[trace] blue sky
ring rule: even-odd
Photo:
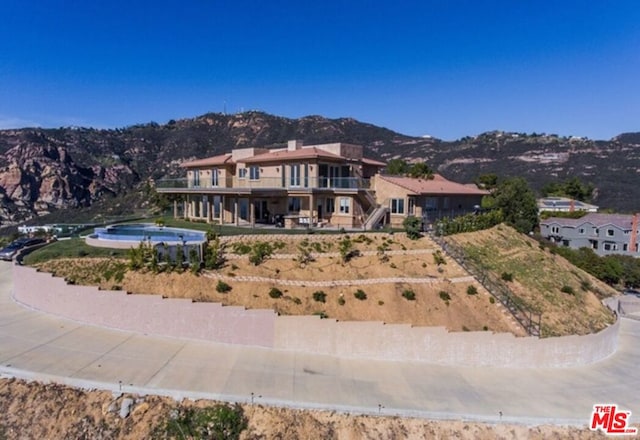
[[[308,115],[351,117],[410,135],[432,135],[447,140],[494,130],[553,133],[607,139],[622,132],[640,131],[640,3],[636,0],[604,1],[452,0],[376,2],[370,0],[318,1],[255,0],[107,1],[0,0],[0,128],[31,127],[87,126],[112,128],[153,121],[160,123],[210,112],[257,110],[292,118]]]

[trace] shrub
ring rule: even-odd
[[[420,218],[413,216],[409,216],[404,219],[403,224],[404,229],[408,238],[412,240],[418,240],[421,236],[421,230],[422,222]]]
[[[512,273],[504,272],[501,275],[501,279],[504,281],[508,282],[512,282],[513,280],[513,275]]]
[[[181,408],[171,411],[170,415],[166,416],[163,422],[153,430],[152,438],[197,438],[228,439],[235,440],[240,438],[240,433],[247,428],[247,421],[241,406],[237,405],[218,404],[213,406],[204,408]]]
[[[466,293],[469,295],[476,295],[478,292],[477,288],[473,285],[469,285],[466,290]]]
[[[495,298],[492,296],[490,296],[489,299],[490,304],[495,304]]]
[[[318,302],[322,302],[322,303],[326,302],[326,293],[323,291],[317,291],[312,294],[314,300]]]
[[[270,297],[275,299],[279,298],[283,296],[283,294],[281,290],[275,287],[272,287],[269,291],[269,293],[268,293]]]
[[[384,301],[380,300],[378,302],[379,307],[380,306],[384,305]]]
[[[338,299],[338,304],[342,306],[344,305],[346,301],[345,300],[343,296],[340,296]]]
[[[582,280],[581,283],[581,289],[586,292],[590,290],[592,286],[590,282],[587,280]]]
[[[314,312],[313,315],[321,317],[319,318],[321,319],[327,319],[328,317],[328,315],[323,311],[316,311],[318,312]]]
[[[365,300],[367,299],[367,295],[366,294],[362,289],[358,289],[354,294],[355,298],[356,298],[359,300]]]
[[[445,291],[440,291],[439,293],[439,297],[444,301],[450,301],[451,299],[451,297],[449,293]]]
[[[567,285],[563,285],[561,289],[560,288],[561,292],[573,295],[575,293],[573,288],[571,286]]]
[[[444,256],[442,255],[441,251],[437,250],[433,255],[434,261],[437,266],[443,265],[446,264],[446,260]]]
[[[220,279],[217,283],[216,287],[216,291],[220,293],[226,293],[230,291],[232,289],[230,285],[225,282],[221,280]]]
[[[268,242],[264,242],[258,241],[253,244],[249,257],[249,261],[256,266],[262,263],[266,259],[271,256],[274,250],[273,246]]]
[[[232,249],[235,254],[244,255],[248,254],[251,250],[251,246],[245,243],[239,242],[235,243],[233,243],[232,248]]]
[[[414,291],[410,289],[407,289],[402,292],[402,296],[406,299],[411,301],[415,300],[415,296],[416,296]]]

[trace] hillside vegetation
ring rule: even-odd
[[[585,334],[597,332],[615,321],[613,315],[601,302],[601,298],[615,294],[615,290],[574,266],[561,257],[539,246],[537,242],[505,225],[499,225],[488,230],[455,235],[447,237],[447,241],[463,248],[467,258],[477,265],[492,273],[511,289],[517,298],[529,309],[542,314],[542,323],[541,328],[543,337],[576,334]]]

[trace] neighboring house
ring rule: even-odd
[[[578,219],[560,218],[553,217],[540,221],[540,231],[542,236],[560,245],[577,249],[584,247],[592,248],[598,255],[620,254],[625,255],[638,256],[638,215],[604,214],[590,213]]]
[[[186,179],[162,180],[157,182],[158,193],[181,195],[183,199],[182,214],[184,218],[222,224],[253,225],[257,223],[274,224],[286,227],[305,225],[371,229],[382,223],[390,223],[394,226],[401,226],[403,219],[412,214],[430,222],[440,217],[457,215],[473,211],[488,192],[449,181],[438,175],[432,180],[406,178],[380,175],[380,171],[387,164],[363,157],[363,146],[341,143],[305,146],[299,141],[289,141],[286,148],[276,149],[252,148],[233,149],[231,153],[183,163],[187,175]],[[174,215],[178,216],[178,204],[174,203]]]
[[[598,206],[572,199],[564,197],[547,197],[538,199],[537,204],[539,213],[546,212],[572,212],[576,211],[597,212],[599,208]]]
[[[435,173],[432,179],[391,176],[378,174],[374,177],[372,185],[375,189],[378,202],[389,208],[389,223],[393,226],[401,226],[404,219],[408,216],[415,216],[421,218],[424,224],[428,225],[444,217],[454,217],[479,211],[482,198],[490,193],[489,191],[483,190],[474,185],[465,185],[450,181]]]

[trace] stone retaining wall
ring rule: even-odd
[[[539,367],[566,367],[596,362],[614,353],[617,347],[619,322],[597,334],[539,339],[531,337],[517,338],[510,334],[495,334],[488,332],[449,333],[443,327],[413,327],[406,325],[375,322],[341,322],[309,316],[278,316],[271,310],[246,310],[241,307],[229,307],[214,303],[196,303],[183,299],[165,299],[156,295],[130,295],[120,291],[101,291],[94,287],[67,285],[64,280],[28,267],[14,265],[14,300],[31,308],[85,323],[131,331],[165,336],[191,338],[226,343],[259,346],[283,350],[301,351],[333,356],[398,361],[406,360],[456,366]]]

